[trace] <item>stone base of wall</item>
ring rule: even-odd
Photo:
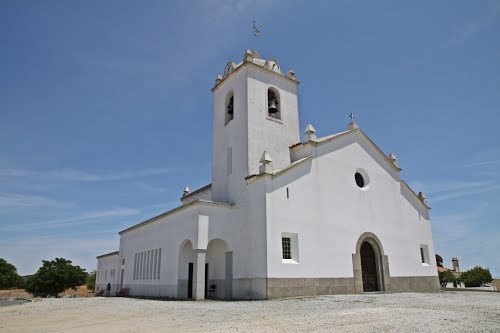
[[[413,276],[409,277],[390,277],[388,282],[386,282],[386,291],[391,292],[403,292],[407,291],[422,292],[433,292],[440,291],[441,287],[439,281],[438,276]]]
[[[209,298],[230,299],[240,300],[251,299],[272,299],[288,297],[324,295],[343,294],[352,294],[359,293],[355,287],[355,281],[354,277],[346,277],[342,278],[254,278],[232,279],[232,294],[230,298],[222,294],[225,290],[224,284],[224,280],[210,280],[208,285],[213,284],[217,285],[215,295],[209,294]],[[389,277],[388,282],[386,279],[384,291],[389,292],[435,292],[440,290],[440,284],[437,276],[414,276],[410,277]],[[187,280],[178,280],[178,285],[126,285],[123,287],[129,287],[131,296],[187,298]],[[114,293],[116,286],[112,286],[112,296]],[[101,289],[106,287],[106,285],[98,285]]]
[[[357,291],[355,287],[355,281],[354,277],[348,277],[344,278],[267,278],[267,298],[270,299],[287,297],[325,295],[340,294],[355,294]],[[384,291],[391,292],[434,292],[440,290],[440,284],[437,276],[414,276],[410,277],[390,277],[388,283],[386,282]]]
[[[348,278],[267,278],[267,295],[268,299],[280,298],[284,297],[305,296],[339,294],[350,294],[355,293],[354,284],[354,277]]]

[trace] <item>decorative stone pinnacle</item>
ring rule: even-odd
[[[253,59],[257,58],[257,59],[261,57],[259,53],[257,51],[253,50],[247,49],[244,54],[243,59],[243,61],[250,61],[250,63]]]
[[[220,83],[223,79],[222,75],[220,74],[218,74],[215,80],[215,83],[216,85]]]
[[[349,125],[348,124],[348,129],[350,130],[359,128],[355,121],[355,117],[353,113],[350,113],[349,117],[351,118],[351,121]]]
[[[313,141],[317,139],[316,134],[316,132],[314,128],[311,124],[308,124],[304,132],[306,134],[305,136],[305,140],[306,142]]]
[[[183,192],[183,196],[187,196],[185,195],[189,194],[190,190],[188,186],[185,186]]]
[[[273,170],[272,163],[273,162],[271,157],[269,153],[265,151],[264,151],[261,158],[260,163],[263,165],[260,165],[259,169],[260,173],[272,173]]]
[[[264,151],[261,158],[260,162],[263,164],[268,164],[272,163],[272,159],[269,153],[265,151]]]
[[[423,192],[419,192],[418,195],[419,200],[426,205],[427,205],[427,201],[424,193]]]
[[[296,80],[296,75],[295,71],[291,68],[290,68],[287,73],[287,77],[292,78],[290,79]]]
[[[398,164],[397,163],[397,157],[392,153],[391,152],[388,156],[388,157],[392,162],[395,166],[399,168]]]

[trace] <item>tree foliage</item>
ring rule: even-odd
[[[15,266],[9,263],[4,259],[0,257],[0,289],[7,289],[12,288],[21,287],[23,283],[22,277],[18,275],[17,270]]]
[[[49,261],[43,261],[43,265],[38,270],[27,282],[26,290],[36,296],[40,296],[44,297],[49,296],[57,296],[57,294],[69,288],[75,289],[79,286],[85,284],[87,275],[84,269],[83,269],[78,266],[73,266],[71,261],[63,258],[56,258],[55,260]]]
[[[435,255],[437,266],[443,267],[443,259],[439,254],[435,254]]]
[[[459,279],[464,283],[466,287],[479,287],[485,283],[488,283],[492,281],[492,277],[490,272],[488,268],[482,268],[480,265],[462,273]]]
[[[447,271],[439,272],[438,273],[440,282],[442,287],[446,287],[447,283],[452,283],[456,281],[456,277],[454,275],[450,270],[445,270]]]
[[[88,290],[94,291],[95,289],[96,276],[96,272],[95,270],[88,274],[88,275],[86,279],[86,286]]]

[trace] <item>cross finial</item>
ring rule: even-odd
[[[349,125],[348,124],[348,129],[350,130],[359,128],[358,127],[358,126],[355,121],[355,117],[353,113],[351,112],[349,115],[349,116],[351,119],[351,121]]]
[[[256,25],[256,21],[254,20],[252,21],[253,25],[253,34],[255,37],[259,37],[260,33],[260,27],[259,29]]]

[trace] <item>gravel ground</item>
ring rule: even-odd
[[[389,332],[500,332],[500,293],[474,292],[441,292],[439,293],[399,293],[327,296],[266,301],[240,301],[234,302],[212,301],[195,302],[187,301],[162,301],[121,298],[105,298],[47,299],[22,305],[16,305],[0,308],[0,332],[99,332],[103,331],[114,332],[201,332],[252,331],[279,332],[283,331],[304,332]]]

